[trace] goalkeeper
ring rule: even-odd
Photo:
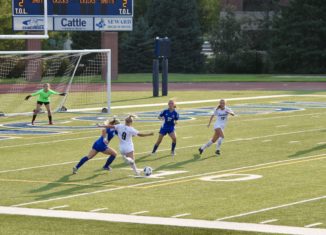
[[[38,90],[38,91],[27,96],[26,96],[25,100],[28,100],[30,97],[35,96],[39,96],[37,100],[36,109],[33,110],[33,116],[31,124],[34,125],[34,122],[38,113],[40,112],[41,108],[42,105],[44,104],[47,110],[49,122],[49,125],[53,125],[52,118],[51,110],[50,105],[50,96],[54,94],[64,96],[67,94],[65,93],[61,93],[54,91],[50,89],[50,85],[49,83],[46,83],[43,85],[43,89]]]

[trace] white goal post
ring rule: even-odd
[[[41,88],[43,83],[49,83],[54,86],[54,90],[66,93],[66,97],[58,96],[51,97],[51,107],[57,111],[65,111],[66,107],[71,111],[81,112],[86,111],[91,111],[100,112],[104,109],[109,114],[111,110],[111,49],[86,49],[84,50],[56,50],[34,51],[0,51],[0,102],[3,104],[0,111],[4,113],[25,113],[31,109],[30,105],[26,108],[26,103],[22,101],[25,96]]]
[[[0,35],[0,39],[21,39],[47,39],[49,38],[48,31],[48,4],[47,0],[45,0],[44,2],[43,0],[44,6],[44,12],[43,16],[44,28],[44,34],[26,35],[13,34],[5,35]]]

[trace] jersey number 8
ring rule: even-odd
[[[125,132],[123,132],[122,135],[122,139],[125,140],[126,140],[127,133]]]

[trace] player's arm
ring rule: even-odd
[[[38,95],[42,92],[42,88],[41,90],[39,90],[36,92],[26,96],[25,99],[26,100],[28,100],[30,97]]]
[[[107,136],[107,134],[106,129],[102,129],[102,133],[103,141],[106,145],[107,144],[109,143],[106,136]]]
[[[159,114],[158,118],[159,120],[163,120],[164,119],[163,115],[164,117],[164,111],[163,111]]]
[[[155,134],[152,132],[148,133],[138,133],[137,136],[142,137],[152,136]]]
[[[179,118],[179,115],[178,112],[174,121],[175,126],[178,122]]]
[[[208,127],[210,127],[212,121],[214,117],[214,115],[211,115],[209,122],[207,126]]]
[[[226,112],[232,116],[235,116],[235,113],[230,109],[226,110]]]
[[[60,95],[61,96],[65,96],[66,94],[67,93],[62,93],[54,91],[55,90],[50,90],[51,94]]]

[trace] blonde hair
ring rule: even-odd
[[[226,105],[226,101],[224,99],[220,99],[219,104],[216,108],[216,110],[220,109],[221,107],[220,103],[221,103],[223,100]]]
[[[176,103],[174,99],[170,99],[168,102],[168,103],[173,102],[174,106],[174,108],[177,108],[176,104],[174,103]]]
[[[115,116],[110,120],[111,119],[109,119],[104,122],[104,125],[107,125],[105,126],[110,125],[115,125],[120,124],[119,118],[118,120]]]
[[[125,122],[128,123],[132,123],[135,118],[137,118],[137,116],[132,114],[128,115],[125,119]]]

